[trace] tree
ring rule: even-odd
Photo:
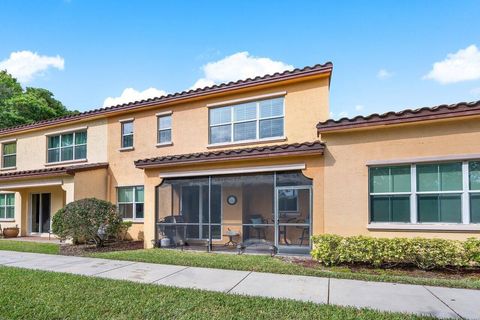
[[[59,100],[55,99],[53,93],[45,89],[39,88],[27,87],[24,91],[18,81],[5,71],[0,71],[0,128],[4,128],[18,125],[27,124],[34,122],[63,116],[77,113],[77,111],[69,111]]]
[[[68,204],[54,215],[52,221],[52,232],[62,239],[71,238],[76,242],[81,239],[88,241],[94,241],[97,247],[103,246],[105,240],[109,237],[117,235],[121,226],[122,220],[116,206],[110,202],[93,198],[87,198],[72,202]]]

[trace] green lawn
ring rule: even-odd
[[[255,297],[246,297],[188,289],[183,289],[122,281],[93,278],[68,274],[37,271],[8,267],[0,267],[0,318],[5,319],[223,319],[386,319],[429,319],[425,317],[418,317],[401,314],[383,313],[365,309],[358,309]]]
[[[417,277],[401,275],[394,270],[387,270],[379,269],[362,272],[353,272],[349,269],[345,267],[305,267],[301,265],[285,261],[265,255],[241,255],[199,252],[173,250],[151,249],[144,250],[122,251],[102,253],[96,253],[91,256],[95,257],[122,260],[201,267],[207,267],[224,269],[241,270],[287,274],[305,275],[314,276],[353,279],[372,281],[391,282],[426,285],[465,288],[480,289],[480,278],[472,278],[466,277],[459,279],[448,279],[428,277]]]
[[[30,252],[50,254],[59,254],[59,244],[46,243],[30,242],[25,241],[7,240],[2,239],[0,242],[0,250],[16,251],[25,252]]]
[[[426,272],[425,277],[419,276],[407,276],[395,270],[377,269],[353,272],[347,267],[305,267],[301,265],[288,262],[265,255],[242,255],[211,253],[187,251],[152,249],[143,250],[121,251],[90,254],[93,257],[154,263],[215,268],[224,269],[241,270],[287,274],[303,275],[372,281],[390,282],[463,288],[480,289],[480,277],[466,277],[455,279],[437,278]],[[58,254],[59,250],[59,244],[24,242],[12,240],[0,240],[0,250],[31,252]]]

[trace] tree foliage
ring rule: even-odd
[[[106,239],[113,236],[117,236],[123,220],[120,216],[116,206],[110,202],[93,198],[87,198],[72,202],[68,204],[54,215],[52,221],[52,232],[62,239],[72,238],[75,242],[81,239],[88,241],[94,241],[98,248],[103,246]]]
[[[61,102],[54,98],[53,93],[45,89],[39,88],[28,87],[24,90],[18,81],[5,71],[0,71],[0,128],[3,128],[35,122],[77,113],[77,111],[69,111]]]

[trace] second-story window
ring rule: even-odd
[[[16,165],[16,142],[12,142],[10,143],[4,143],[2,146],[2,168],[14,168]]]
[[[258,140],[274,138],[279,138],[284,136],[284,98],[271,99],[245,103],[229,106],[214,108],[210,109],[209,113],[210,139],[211,144],[238,142],[245,141]]]
[[[74,160],[83,160],[87,158],[87,131],[79,131],[75,132],[50,136],[48,138],[48,146],[47,159],[48,163],[57,162],[69,161]]]
[[[121,147],[124,148],[131,148],[133,147],[134,139],[133,135],[134,133],[134,126],[133,121],[126,121],[121,123],[121,136],[122,134],[121,141]]]
[[[171,143],[172,139],[172,116],[170,115],[160,115],[162,116],[158,116],[158,130],[157,143],[160,144],[166,144]]]

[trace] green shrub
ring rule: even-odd
[[[75,201],[68,204],[54,215],[52,221],[52,232],[62,239],[71,238],[75,241],[79,239],[84,239],[88,241],[94,241],[98,247],[103,246],[105,240],[109,237],[117,235],[122,221],[116,206],[109,202],[93,198],[88,198]]]
[[[365,264],[377,267],[389,267],[397,265],[413,265],[422,269],[474,267],[480,267],[480,239],[471,238],[464,242],[454,240],[419,238],[378,238],[363,236],[342,237],[342,236],[327,234],[313,237],[313,243],[312,258],[326,265],[351,264]]]

